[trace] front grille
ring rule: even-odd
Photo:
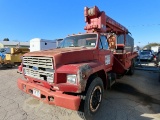
[[[53,65],[52,58],[48,57],[23,57],[23,64],[26,65],[30,65],[36,67],[40,67],[53,69]]]
[[[52,58],[48,57],[23,57],[23,71],[25,75],[35,78],[42,80],[48,81],[49,82],[53,82],[54,80],[54,75],[53,62]]]

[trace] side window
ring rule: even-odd
[[[108,49],[108,45],[107,40],[105,36],[100,36],[100,40],[99,47],[101,49]]]

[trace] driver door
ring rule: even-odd
[[[111,51],[112,50],[109,50],[108,42],[107,41],[106,36],[102,35],[100,36],[99,49],[99,59],[104,65],[105,66],[105,70],[107,70],[108,68],[108,70],[112,68],[113,62],[113,55]]]

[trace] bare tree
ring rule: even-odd
[[[9,41],[9,38],[4,38],[3,41]]]

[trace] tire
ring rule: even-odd
[[[160,71],[159,73],[159,83],[160,81]]]
[[[84,114],[86,119],[88,120],[92,119],[92,118],[97,111],[98,111],[100,107],[102,102],[104,89],[102,79],[98,77],[94,78],[89,87],[87,91],[86,97],[84,105]]]
[[[131,66],[128,72],[128,75],[133,75],[135,71],[135,62],[133,58]]]
[[[7,64],[7,68],[12,68],[13,67],[12,64]]]

